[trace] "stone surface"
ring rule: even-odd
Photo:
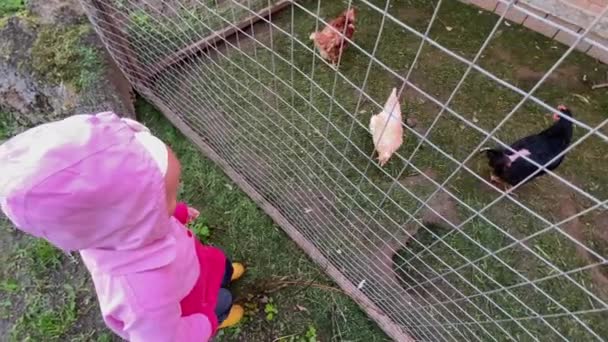
[[[15,16],[7,19],[0,28],[0,111],[10,113],[23,128],[54,120],[74,114],[111,110],[126,116],[134,117],[132,92],[129,84],[107,55],[93,30],[87,30],[83,38],[83,45],[94,57],[99,59],[99,70],[94,80],[89,81],[90,85],[85,87],[76,86],[72,82],[57,77],[51,78],[40,75],[41,63],[53,63],[53,61],[32,57],[32,51],[35,46],[42,45],[39,40],[42,32],[46,29],[67,26],[66,31],[76,26],[71,23],[79,22],[80,14],[75,14],[68,20],[68,11],[51,9],[46,5],[35,5],[46,1],[37,1],[27,3],[48,18],[43,20],[35,16]],[[55,14],[62,16],[60,21],[49,24]],[[65,64],[78,68],[78,61],[70,61]],[[48,46],[50,52],[58,47]]]
[[[497,0],[471,0],[467,1],[463,1],[479,7],[489,11],[494,11],[497,5]]]
[[[583,28],[588,26],[595,18],[601,9],[608,6],[608,0],[523,0],[519,1],[529,5],[565,21]],[[608,39],[608,16],[604,16],[593,30],[593,32]]]
[[[25,3],[28,10],[33,16],[37,17],[40,22],[44,24],[60,24],[67,25],[71,24],[82,23],[86,21],[84,10],[78,0],[26,0]]]
[[[587,54],[593,57],[606,64],[608,64],[608,47],[604,48],[601,48],[596,46],[592,46],[587,52]]]
[[[575,25],[569,23],[556,17],[549,15],[548,18],[555,23],[559,24],[559,26],[568,29],[569,31],[562,29],[560,29],[554,37],[554,39],[570,47],[576,41],[577,37],[572,33],[581,33],[583,30],[579,27]],[[580,41],[576,48],[581,51],[585,52],[592,46],[584,41]]]
[[[532,16],[528,16],[523,23],[524,26],[530,29],[546,36],[550,38],[554,37],[558,31],[557,27],[552,26],[548,23],[540,19],[536,18]]]
[[[527,15],[526,13],[522,11],[517,8],[512,6],[507,12],[505,16],[505,19],[507,19],[518,24],[521,24],[526,19]],[[502,15],[508,6],[502,3],[498,3],[494,12],[498,15]]]
[[[570,46],[577,40],[573,33],[581,33],[608,4],[608,0],[518,0],[515,7],[508,11],[505,18],[511,21],[522,24],[528,28],[564,44]],[[576,49],[589,55],[607,64],[608,57],[607,53],[608,47],[608,15],[600,20],[596,26],[592,29],[589,36],[602,43],[602,47],[594,46],[587,41],[582,41],[577,44]],[[471,4],[490,11],[500,15],[505,12],[507,0],[459,0],[465,3]],[[573,32],[562,29],[567,28]]]

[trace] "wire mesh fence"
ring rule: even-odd
[[[568,48],[505,20],[509,8],[527,11],[514,1],[501,1],[507,8],[500,17],[453,0],[420,1],[392,0],[304,1],[274,0],[81,0],[91,20],[115,60],[138,91],[155,104],[231,174],[333,276],[394,339],[430,341],[575,340],[603,340],[608,338],[608,270],[605,259],[608,252],[608,118],[608,97],[604,90],[590,85],[608,81],[608,67],[576,51],[584,43],[608,49],[587,36],[606,13],[606,7],[586,29],[577,33],[562,27],[574,40]],[[553,125],[547,112],[559,114],[555,125],[571,122],[575,128],[570,144],[559,148],[543,141],[515,159],[546,174],[540,178],[527,173],[521,182],[505,189],[491,180],[487,158],[479,151],[487,146],[503,148],[508,156],[523,149],[508,144]],[[404,143],[384,167],[377,164],[369,123],[371,116],[382,111],[392,88],[396,88],[403,115]],[[353,35],[346,34],[347,24],[330,31],[339,52],[334,64],[308,38],[351,7],[356,10]],[[573,114],[572,118],[557,110],[559,104],[565,104]],[[552,166],[565,155],[559,169]],[[387,130],[389,116],[380,134]]]

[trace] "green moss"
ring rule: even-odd
[[[8,23],[8,19],[11,17],[0,17],[0,29],[3,29],[6,25]]]
[[[9,133],[8,120],[9,116],[8,114],[4,112],[0,112],[0,141],[1,141],[8,138],[9,137]]]
[[[35,72],[41,77],[56,83],[64,82],[69,84],[80,90],[89,86],[98,79],[101,72],[103,64],[96,49],[84,42],[84,39],[91,29],[86,25],[78,25],[69,27],[57,27],[49,26],[42,28],[37,39],[32,48],[32,64]]]
[[[0,3],[0,18],[4,17],[9,16],[22,11],[26,9],[25,8],[24,0],[1,0]]]
[[[18,18],[21,23],[25,23],[29,28],[33,28],[39,26],[39,18],[35,16],[30,15],[29,11],[23,10],[13,14],[9,16],[0,16],[0,29],[3,29],[7,25],[10,20],[14,18]]]
[[[19,131],[18,125],[15,119],[10,113],[6,112],[0,111],[0,142],[4,141]]]

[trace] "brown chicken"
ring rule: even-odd
[[[310,35],[310,39],[314,41],[315,46],[319,49],[321,56],[335,65],[338,61],[344,49],[348,45],[348,41],[344,37],[352,39],[355,29],[355,8],[348,9],[338,17],[329,22],[327,26],[320,32],[315,32]]]
[[[397,96],[397,89],[394,87],[381,113],[374,115],[370,119],[369,127],[372,134],[374,147],[378,155],[380,166],[384,166],[388,161],[394,152],[396,152],[403,142],[403,134],[402,119],[399,99]]]

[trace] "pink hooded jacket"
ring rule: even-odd
[[[31,129],[11,139],[0,146],[0,205],[5,213],[19,229],[46,240],[66,251],[79,251],[93,278],[104,320],[115,333],[131,341],[207,341],[211,336],[217,323],[216,318],[196,312],[183,317],[179,302],[189,294],[199,279],[202,267],[197,258],[196,239],[174,218],[167,215],[164,178],[148,152],[134,138],[135,132],[147,129],[137,122],[120,118],[112,113],[101,113],[96,115],[79,115]]]

